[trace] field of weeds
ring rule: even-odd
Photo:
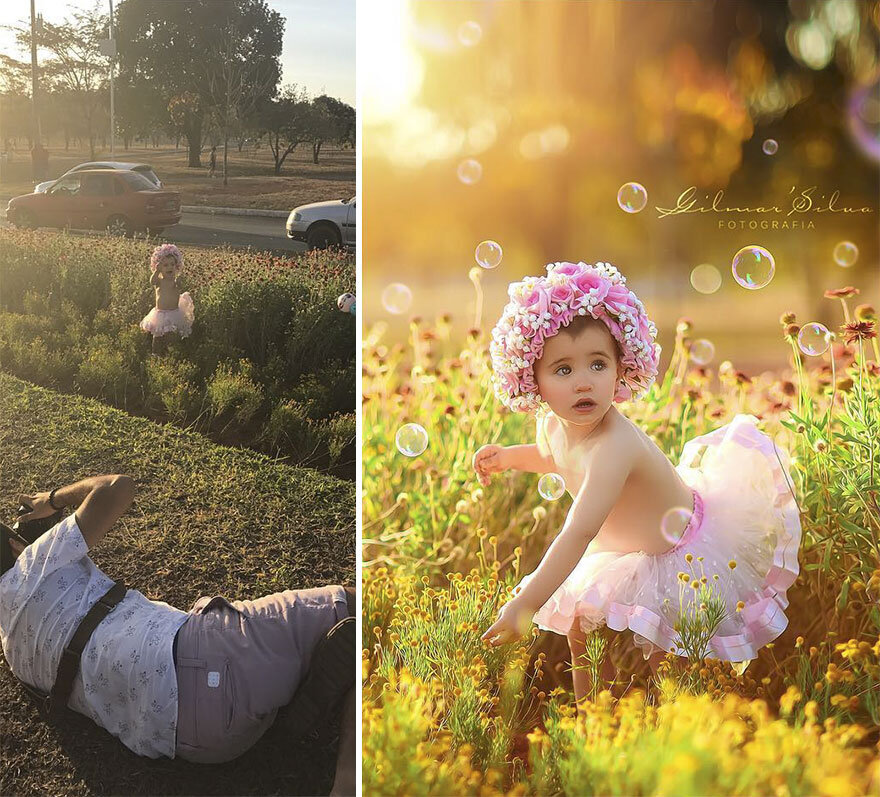
[[[155,303],[148,265],[154,242],[102,237],[87,238],[43,231],[0,230],[0,370],[46,387],[93,397],[126,411],[198,431],[221,444],[247,446],[289,463],[318,468],[339,476],[354,478],[355,444],[354,398],[356,326],[352,318],[339,312],[335,298],[354,287],[354,258],[340,251],[316,251],[288,259],[261,252],[183,247],[184,264],[179,287],[191,292],[196,309],[192,334],[183,340],[172,334],[166,356],[151,357],[151,337],[137,325]]]
[[[685,441],[730,421],[736,413],[753,413],[766,433],[792,454],[792,475],[803,527],[799,578],[789,590],[788,629],[744,670],[716,660],[668,657],[654,678],[628,633],[596,632],[589,641],[594,694],[580,717],[574,711],[567,643],[562,636],[537,633],[518,644],[489,649],[479,640],[521,575],[533,569],[564,519],[570,499],[549,503],[538,496],[536,474],[504,474],[482,489],[471,467],[472,454],[484,443],[514,444],[534,440],[534,419],[505,411],[490,390],[486,331],[474,328],[464,340],[452,340],[448,318],[412,323],[408,345],[385,343],[380,326],[365,335],[363,367],[364,680],[363,793],[395,795],[508,794],[533,795],[862,795],[880,789],[880,439],[880,364],[873,307],[857,304],[854,290],[828,291],[842,313],[827,354],[809,358],[798,347],[799,319],[784,313],[779,334],[791,345],[791,356],[775,375],[748,376],[726,361],[715,367],[695,366],[688,353],[699,332],[684,318],[679,324],[671,364],[643,400],[622,407],[676,464]],[[428,449],[415,459],[404,457],[396,448],[395,433],[405,423],[420,423],[429,433]],[[700,616],[684,618],[688,650],[697,651],[710,630]],[[615,676],[598,689],[602,672]]]

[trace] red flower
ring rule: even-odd
[[[852,296],[857,295],[860,293],[859,289],[852,286],[848,286],[841,288],[824,291],[824,297],[832,299],[839,298],[848,298]]]

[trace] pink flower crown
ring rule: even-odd
[[[150,261],[151,272],[156,272],[159,263],[165,256],[170,256],[174,257],[176,263],[175,268],[175,275],[179,274],[182,268],[183,256],[181,252],[177,246],[173,244],[163,244],[158,246],[153,250]]]
[[[493,331],[490,351],[494,375],[493,380],[496,395],[510,410],[532,412],[538,410],[543,402],[535,380],[534,365],[541,358],[545,341],[571,322],[574,317],[588,315],[603,322],[622,349],[622,378],[613,397],[617,403],[642,395],[652,384],[658,372],[660,346],[655,343],[657,328],[648,318],[639,298],[626,287],[626,280],[612,264],[600,262],[595,264],[561,262],[547,265],[547,276],[527,277],[521,282],[511,283],[507,292],[510,299]]]

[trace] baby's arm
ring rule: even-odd
[[[484,633],[484,638],[496,645],[511,641],[523,633],[535,612],[545,603],[572,571],[583,555],[589,543],[599,530],[618,499],[635,463],[635,449],[612,437],[591,449],[587,457],[585,478],[572,504],[562,529],[548,549],[529,582],[504,608],[498,620]]]
[[[493,444],[481,447],[473,457],[473,466],[478,475],[480,482],[485,486],[489,484],[491,474],[509,469],[513,469],[527,472],[544,473],[552,471],[554,467],[552,458],[541,454],[536,444],[525,445],[503,446]]]
[[[162,278],[161,273],[157,270],[152,273],[150,281],[150,284],[155,287],[159,287]]]

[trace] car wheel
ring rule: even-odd
[[[133,229],[129,220],[124,215],[114,215],[109,218],[106,224],[106,229],[109,234],[115,236],[123,236],[130,237],[133,233]]]
[[[12,220],[14,225],[19,228],[28,229],[36,229],[38,226],[37,220],[35,214],[31,211],[22,209],[17,212]]]
[[[341,237],[337,229],[333,226],[327,223],[317,223],[309,228],[306,238],[307,245],[309,249],[325,249],[331,246],[339,246],[341,243]]]

